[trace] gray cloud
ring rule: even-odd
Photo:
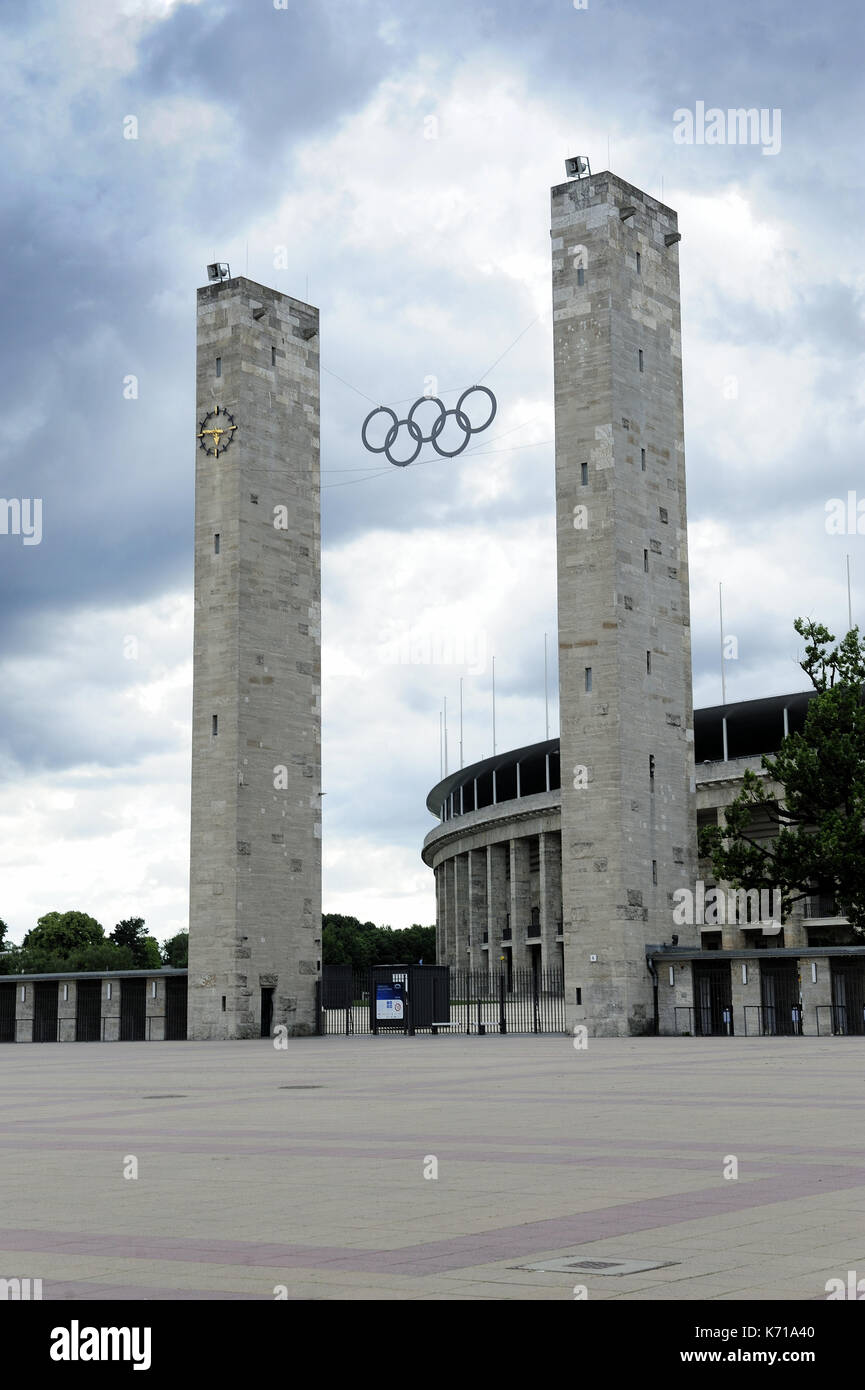
[[[497,437],[518,400],[551,403],[550,321],[537,322],[486,379],[500,399],[500,418],[466,455],[362,480],[361,423],[373,400],[413,397],[433,372],[444,389],[473,383],[528,324],[536,312],[529,275],[479,274],[473,262],[427,265],[416,242],[441,211],[431,199],[396,247],[352,240],[355,207],[337,197],[326,237],[318,228],[308,148],[350,123],[386,81],[397,83],[424,61],[423,78],[365,139],[385,138],[387,118],[417,124],[464,63],[514,69],[560,124],[562,151],[538,150],[537,211],[526,249],[548,256],[546,183],[560,176],[562,154],[584,148],[572,112],[591,111],[612,136],[612,158],[637,135],[652,166],[630,171],[635,182],[707,195],[736,186],[766,218],[798,227],[809,253],[791,269],[792,305],[770,309],[728,292],[723,267],[699,285],[682,274],[687,316],[704,342],[755,356],[778,345],[811,361],[813,414],[779,461],[763,454],[733,467],[731,452],[753,453],[744,396],[762,391],[771,418],[773,380],[743,382],[743,408],[726,411],[698,395],[694,340],[685,337],[690,521],[720,516],[758,551],[779,517],[813,528],[813,554],[829,571],[841,554],[821,533],[824,499],[858,485],[861,412],[849,366],[863,346],[862,305],[847,287],[859,263],[860,218],[854,179],[861,121],[861,9],[851,3],[834,7],[831,25],[819,8],[739,1],[699,11],[678,2],[560,5],[509,0],[476,10],[457,3],[338,3],[281,10],[238,3],[182,5],[143,34],[132,62],[83,68],[52,5],[6,10],[2,25],[12,96],[5,114],[1,228],[4,246],[5,333],[0,348],[6,424],[0,435],[0,494],[44,499],[44,539],[37,548],[0,536],[3,765],[5,772],[92,763],[110,772],[177,749],[178,729],[123,709],[119,699],[143,677],[95,637],[84,670],[62,633],[85,609],[118,610],[192,587],[194,288],[212,254],[244,270],[248,234],[251,276],[274,281],[270,232],[288,247],[291,267],[277,287],[312,298],[322,309],[322,362],[362,394],[325,373],[322,380],[323,538],[331,550],[380,530],[399,537],[417,528],[506,527],[518,519],[549,518],[552,545],[553,467],[551,442],[521,448],[526,430]],[[327,749],[335,795],[327,820],[331,833],[350,834],[359,822],[391,844],[416,845],[430,823],[422,801],[436,773],[434,756],[408,763],[397,749],[357,748],[358,774],[347,774]],[[549,580],[526,574],[526,607],[514,617],[499,675],[503,740],[542,737],[542,726],[520,731],[525,708],[539,709],[542,639],[527,614],[556,612]],[[676,146],[672,139],[672,111],[696,103],[783,109],[783,153],[770,159],[755,149]],[[741,628],[737,689],[799,685],[787,631],[767,631],[757,603]],[[412,717],[428,711],[432,747],[440,673],[420,669],[394,687],[394,708]],[[425,177],[421,141],[408,161],[379,171],[381,198]],[[483,205],[481,169],[457,176],[468,226],[482,226],[495,210]],[[308,198],[314,231],[278,225],[277,204],[293,188]],[[711,690],[717,664],[712,635],[696,631],[693,652],[698,689]],[[467,486],[508,459],[508,486],[466,507]],[[467,730],[475,758],[483,750],[485,678],[477,677]],[[333,603],[351,603],[325,565],[324,589]],[[49,651],[55,661],[40,685],[28,663]],[[131,112],[140,120],[139,140],[123,140],[121,122]],[[493,125],[482,134],[497,159],[505,137]],[[333,167],[325,187],[339,194],[346,170]],[[138,377],[138,399],[123,399],[123,381]],[[452,158],[465,132],[456,129],[442,159]],[[606,150],[594,148],[593,167],[606,167]],[[471,552],[465,555],[466,593],[473,576]]]

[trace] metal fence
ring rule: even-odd
[[[746,1036],[803,1036],[803,1012],[800,1006],[781,1007],[772,1005],[746,1005],[744,1009]]]
[[[676,1034],[680,1036],[732,1036],[734,1031],[732,1012],[731,1008],[716,1009],[709,1004],[698,1006],[674,1006],[674,1024]]]
[[[454,1033],[481,1035],[489,1033],[557,1034],[566,1032],[563,973],[561,969],[540,970],[520,969],[495,971],[450,969],[448,973],[449,1009],[439,1011],[448,1017],[417,1025],[413,1022],[410,994],[407,1003],[404,1031],[410,1033]],[[392,1027],[376,1029],[373,1018],[375,979],[374,969],[349,972],[345,967],[335,967],[333,977],[326,966],[323,973],[319,1014],[319,1033],[326,1035],[362,1035],[394,1031]]]
[[[841,1036],[865,1036],[865,1011],[837,1004],[817,1005],[817,1031],[820,1036],[830,1035]]]

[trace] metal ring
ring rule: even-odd
[[[418,425],[413,421],[407,419],[402,421],[396,421],[387,434],[385,440],[384,453],[393,466],[404,467],[412,463],[417,457],[424,442],[423,434]],[[399,431],[403,424],[407,426],[410,436],[416,441],[414,450],[406,460],[399,460],[394,458],[390,451],[398,436]]]
[[[458,413],[461,411],[462,405],[468,395],[476,391],[481,392],[488,396],[491,403],[491,412],[488,419],[484,424],[471,426],[471,432],[480,432],[488,428],[495,417],[497,409],[497,403],[492,391],[485,387],[479,385],[475,385],[467,389],[460,397],[457,403],[456,409]]]
[[[415,401],[404,420],[400,420],[390,407],[379,406],[369,413],[362,426],[361,435],[364,446],[369,452],[384,453],[390,463],[398,467],[405,467],[414,462],[424,443],[430,443],[440,457],[453,458],[461,454],[466,447],[472,434],[486,430],[495,417],[497,409],[496,399],[490,389],[476,384],[463,392],[454,408],[448,411],[438,396],[422,396]],[[482,425],[472,425],[469,415],[461,408],[467,397],[475,391],[481,392],[489,398],[491,409],[487,420]],[[384,413],[389,416],[392,423],[388,428],[382,446],[373,446],[368,442],[367,431],[370,422],[377,413]],[[438,441],[450,416],[454,418],[466,437],[456,449],[450,450],[441,446]],[[429,434],[425,434],[414,418],[416,411],[429,400],[438,406],[439,414],[433,422]],[[402,460],[393,457],[391,451],[404,425],[415,446],[408,459]]]
[[[366,435],[367,428],[374,415],[384,412],[390,416],[394,426],[398,428],[399,424],[398,418],[393,410],[388,407],[379,406],[369,413],[363,424],[361,433],[362,437],[362,441],[366,449],[371,452],[380,453],[386,452],[387,448],[387,439],[390,433],[390,428],[385,438],[386,442],[382,447],[372,446],[368,441]]]
[[[445,417],[438,429],[434,428],[432,442],[433,447],[440,456],[450,458],[456,457],[465,449],[471,437],[473,431],[468,417],[458,407],[453,410],[447,412]],[[439,445],[438,438],[443,429],[447,415],[453,415],[461,429],[465,432],[465,436],[461,444],[454,450],[447,450]]]
[[[440,415],[433,425],[431,433],[422,437],[424,443],[431,443],[443,426],[444,419],[448,413],[442,401],[437,396],[423,396],[415,402],[408,413],[407,422],[414,423],[414,412],[420,407],[428,402],[433,402],[439,406]]]

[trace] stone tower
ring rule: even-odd
[[[696,833],[677,216],[672,210],[607,171],[555,187],[551,190],[561,748],[562,893],[565,979],[569,1024],[583,1022],[593,1036],[621,1036],[652,1031],[653,993],[644,947],[679,935],[681,945],[697,943],[697,927],[672,928],[672,892],[695,884]]]
[[[321,947],[319,353],[318,310],[239,276],[198,290],[195,522],[195,587],[188,1037],[193,1040],[259,1037],[284,1024],[290,1035],[313,1032]]]

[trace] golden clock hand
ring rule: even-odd
[[[202,438],[205,436],[213,436],[214,456],[218,457],[219,449],[219,443],[221,436],[229,434],[233,430],[237,428],[233,423],[230,427],[224,428],[215,427],[208,429],[204,429],[198,433],[197,437]]]

